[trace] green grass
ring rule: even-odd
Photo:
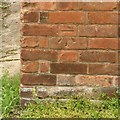
[[[117,98],[109,99],[111,98],[106,98],[106,100],[102,100],[100,104],[91,102],[89,99],[81,98],[75,99],[77,100],[71,99],[66,102],[61,102],[57,100],[55,101],[57,102],[41,102],[37,100],[35,104],[28,104],[24,109],[20,108],[19,103],[19,75],[15,75],[15,76],[11,78],[7,73],[1,78],[2,82],[2,117],[8,117],[27,118],[118,118],[118,109],[119,107],[118,100]],[[105,96],[101,96],[104,98],[105,98]]]
[[[10,116],[9,115],[13,110],[14,109],[19,106],[19,83],[20,85],[19,80],[19,74],[15,75],[14,77],[10,77],[8,73],[9,72],[5,72],[5,73],[0,80],[1,82],[2,80],[2,103],[1,101],[2,105],[0,105],[2,109],[2,116],[6,117]]]

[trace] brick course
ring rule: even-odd
[[[70,96],[81,95],[89,97],[98,96],[99,93],[103,92],[111,96],[113,96],[111,92],[115,93],[116,87],[118,87],[119,79],[118,74],[118,63],[120,59],[118,52],[119,47],[118,34],[118,17],[117,2],[59,2],[23,2],[21,4],[21,41],[20,39],[21,47],[21,98],[21,104],[26,102],[28,98],[32,98],[33,94],[31,90],[35,88],[36,97],[45,98],[55,96],[59,98],[64,98],[67,94],[70,98]],[[93,91],[94,87],[96,87],[97,92]]]

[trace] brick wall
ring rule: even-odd
[[[46,99],[52,97],[62,99],[66,98],[66,95],[70,97],[79,96],[83,96],[91,98],[97,97],[103,92],[111,96],[115,94],[118,83],[118,61],[120,61],[118,58],[118,16],[117,3],[107,2],[100,3],[76,2],[66,2],[68,3],[60,2],[54,3],[52,2],[42,3],[21,3],[21,67],[21,103],[24,104],[25,102],[33,100],[33,98],[37,97],[41,99],[43,98]]]

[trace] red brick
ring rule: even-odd
[[[37,12],[25,11],[25,12],[21,14],[21,21],[26,23],[33,22],[38,22],[39,18],[39,12]]]
[[[59,28],[59,36],[77,36],[78,34],[78,27],[74,25],[60,25]]]
[[[81,49],[86,49],[87,47],[87,39],[85,38],[77,38],[79,37],[73,38],[68,37],[62,38],[58,38],[54,37],[50,39],[50,43],[49,44],[50,48],[55,49],[70,49],[74,50]]]
[[[78,10],[79,9],[79,5],[78,2],[58,2],[56,3],[57,5],[57,10]]]
[[[118,73],[118,66],[114,64],[90,64],[89,67],[89,74],[97,74],[106,75],[104,74],[109,75],[117,75]]]
[[[39,37],[38,40],[39,48],[48,48],[49,46],[48,38],[46,37]]]
[[[66,11],[68,12],[64,11],[59,11],[61,12],[49,12],[49,16],[47,22],[50,23],[84,23],[85,21],[85,14],[83,12],[79,11]]]
[[[117,37],[118,35],[118,29],[117,25],[102,25],[98,26],[97,30],[98,29],[96,33],[96,36],[107,37]]]
[[[106,10],[117,10],[117,2],[80,2],[79,5],[80,10],[92,10],[92,11],[96,10],[100,11],[101,10],[105,11]]]
[[[21,30],[24,36],[57,36],[58,34],[58,27],[55,25],[47,25],[43,24],[45,25],[41,24],[25,24],[23,25]]]
[[[86,36],[84,37],[88,36],[92,36],[90,37],[95,36],[96,36],[96,31],[95,27],[97,26],[93,25],[80,25],[79,28],[79,36]]]
[[[118,48],[120,51],[120,39],[118,39]]]
[[[76,75],[75,83],[76,81],[76,85],[85,86],[97,86],[104,87],[108,87],[112,86],[112,81],[113,83],[114,77],[113,76],[105,75],[99,75],[95,76],[97,75],[91,76],[93,75],[78,75],[77,77]]]
[[[89,23],[92,24],[90,23],[95,24],[117,24],[118,20],[118,13],[116,12],[89,12],[88,15]]]
[[[33,73],[38,72],[39,67],[39,63],[38,62],[34,62],[26,61],[27,62],[22,62],[21,71],[28,73]]]
[[[66,63],[51,63],[50,66],[51,69],[50,70],[51,73],[58,74],[86,74],[87,72],[87,65],[85,64],[80,64]]]
[[[120,76],[120,64],[118,62],[118,76]]]
[[[40,72],[46,73],[49,72],[50,66],[49,62],[41,62],[39,63],[40,67]]]
[[[54,75],[42,75],[44,74],[40,75],[28,74],[22,74],[21,77],[21,83],[24,85],[56,85],[56,76]]]
[[[108,62],[112,63],[117,62],[117,52],[113,52],[103,51],[98,51],[90,50],[92,51],[86,50],[88,51],[80,51],[80,60],[79,58],[80,62]]]
[[[118,51],[118,64],[120,64],[120,51]]]
[[[58,53],[58,56],[59,62],[74,62],[78,61],[78,52],[76,51],[63,51],[65,50],[61,51]]]
[[[57,61],[57,52],[55,51],[46,50],[32,49],[22,49],[21,52],[21,58],[24,60],[46,60],[53,61]]]
[[[56,8],[56,3],[54,2],[39,2],[37,6],[38,6],[37,9],[40,10],[55,10]]]
[[[85,36],[96,37],[94,36],[99,37],[117,37],[118,36],[118,32],[117,25],[80,25],[79,28],[79,36]]]
[[[54,2],[25,2],[21,5],[23,9],[32,10],[32,11],[35,10],[33,11],[47,10],[55,10],[56,8],[56,3]]]
[[[116,38],[89,38],[88,47],[88,48],[95,49],[116,49],[114,50],[118,49],[118,39]]]

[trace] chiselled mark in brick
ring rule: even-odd
[[[60,25],[59,30],[59,35],[62,36],[74,36],[78,35],[78,27],[74,25]]]
[[[50,47],[50,48],[57,49],[73,49],[71,50],[80,49],[86,49],[87,45],[87,39],[85,38],[73,38],[67,37],[61,38],[61,42],[57,42],[59,41],[59,39],[55,37],[50,39],[50,45],[49,43]]]
[[[67,32],[73,32],[74,31],[73,26],[69,26],[71,25],[67,26],[69,25],[63,26],[62,24],[61,29],[62,27],[61,31],[65,32],[69,31]]]
[[[61,37],[58,41],[58,43],[61,43],[62,41]]]
[[[64,32],[74,32],[74,30],[70,29],[65,29],[60,31]]]
[[[68,42],[66,40],[65,47],[68,48]]]
[[[71,39],[74,44],[76,43],[76,42],[72,37]]]

